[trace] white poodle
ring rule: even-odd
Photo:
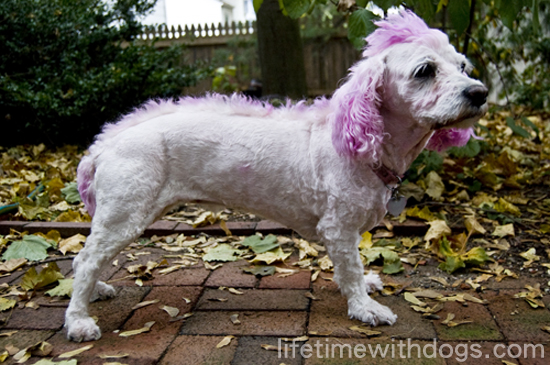
[[[91,233],[84,248],[74,260],[75,278],[73,295],[66,313],[66,327],[69,338],[77,342],[100,339],[100,330],[88,313],[88,301],[115,295],[115,288],[97,280],[101,270],[127,245],[141,235],[144,230],[171,207],[186,202],[206,202],[241,208],[287,225],[308,239],[323,241],[334,264],[335,278],[348,302],[348,315],[371,325],[392,324],[397,320],[392,311],[369,297],[368,290],[382,288],[377,274],[366,275],[357,248],[361,233],[374,227],[385,216],[392,192],[409,166],[424,148],[440,150],[453,145],[464,145],[473,133],[471,127],[486,111],[487,90],[482,83],[468,77],[467,72],[471,66],[463,55],[457,53],[444,33],[430,28],[412,12],[403,11],[377,23],[378,29],[368,37],[363,59],[353,66],[347,80],[334,94],[331,100],[321,99],[310,105],[303,103],[277,108],[236,95],[231,97],[212,95],[202,98],[183,98],[177,101],[150,102],[115,124],[107,124],[78,167],[79,191],[93,220]]]

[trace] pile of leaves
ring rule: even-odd
[[[412,217],[426,221],[431,227],[427,236],[433,251],[447,262],[441,267],[451,273],[469,262],[479,263],[479,258],[472,259],[472,251],[465,251],[472,235],[484,245],[511,245],[521,249],[527,242],[545,251],[546,236],[550,230],[550,197],[548,193],[550,182],[550,124],[540,116],[513,118],[506,113],[500,112],[480,121],[475,130],[480,139],[471,139],[464,148],[451,148],[446,154],[424,151],[414,163],[400,191],[409,198],[409,206],[398,219],[400,223]],[[453,236],[451,228],[464,227],[461,234]],[[481,251],[476,252],[482,256]]]
[[[52,150],[41,144],[14,147],[5,149],[0,147],[1,158],[0,175],[0,216],[5,219],[26,220],[30,221],[37,220],[44,221],[77,222],[89,221],[90,217],[83,209],[83,205],[76,187],[76,168],[82,156],[81,151],[75,146],[66,146]]]

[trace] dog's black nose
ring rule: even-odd
[[[485,86],[481,85],[474,85],[476,86],[471,86],[467,88],[463,91],[463,95],[476,107],[479,107],[485,103],[488,95],[488,90]]]

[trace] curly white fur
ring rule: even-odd
[[[100,329],[88,315],[88,303],[91,299],[112,296],[114,289],[98,280],[101,269],[170,207],[184,202],[199,201],[246,209],[291,227],[306,238],[323,241],[334,264],[335,278],[348,302],[349,315],[372,325],[393,324],[397,319],[390,309],[375,302],[366,292],[381,288],[382,283],[376,274],[365,275],[357,248],[361,233],[375,226],[385,215],[390,191],[372,170],[372,166],[383,165],[401,175],[427,144],[435,130],[458,126],[468,129],[486,110],[486,88],[463,72],[466,59],[456,52],[442,33],[422,26],[412,13],[403,13],[383,23],[371,38],[388,30],[390,25],[412,20],[407,34],[420,27],[418,37],[380,46],[352,68],[350,76],[330,101],[322,99],[307,107],[304,103],[279,109],[237,96],[227,97],[215,95],[200,99],[185,98],[176,102],[150,103],[116,124],[106,127],[79,166],[79,187],[88,210],[93,214],[92,230],[85,247],[74,261],[75,277],[73,296],[66,314],[66,327],[69,338],[78,342],[100,338]],[[431,33],[434,40],[424,41]]]

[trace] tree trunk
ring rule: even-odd
[[[263,95],[273,95],[286,96],[297,99],[307,96],[307,88],[304,62],[303,49],[298,21],[282,14],[278,0],[264,0],[257,14],[257,34],[259,54],[262,76]]]
[[[473,23],[475,19],[475,12],[476,0],[471,0],[470,12],[469,23],[467,30],[465,32],[465,37],[462,50],[462,53],[467,56],[469,43],[470,42],[471,34],[473,26]]]

